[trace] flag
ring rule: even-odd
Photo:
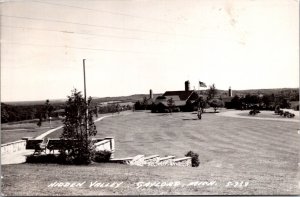
[[[205,83],[200,81],[199,82],[200,87],[207,87]]]

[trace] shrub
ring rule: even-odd
[[[294,118],[295,116],[295,114],[291,113],[288,115],[288,118]]]
[[[252,109],[254,110],[249,111],[249,115],[255,115],[259,113],[260,113],[260,111],[256,109]]]
[[[209,101],[210,108],[211,107],[213,107],[215,112],[217,112],[217,109],[223,107],[224,107],[224,102],[222,100],[218,99],[213,99]]]
[[[193,152],[194,151],[190,151],[184,156],[189,157],[193,158],[192,159],[192,167],[198,167],[200,163],[199,159],[199,155],[198,154]]]
[[[180,108],[177,107],[173,109],[173,112],[180,112]]]
[[[287,111],[285,111],[283,115],[285,117],[290,118],[294,118],[295,114],[291,113]]]
[[[170,113],[170,110],[169,109],[165,109],[164,108],[163,113]]]
[[[279,104],[278,106],[277,104],[275,107],[275,114],[279,114],[280,108]]]
[[[103,151],[96,151],[94,152],[93,161],[96,162],[108,162],[110,159],[112,153],[109,151],[105,150]]]
[[[281,117],[284,113],[284,111],[283,110],[279,110],[278,113]]]

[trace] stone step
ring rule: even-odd
[[[188,166],[192,166],[192,158],[190,157],[185,157],[181,158],[173,159],[174,164],[173,162],[173,164],[176,166],[184,166],[184,167]]]
[[[175,156],[169,156],[165,157],[161,157],[163,158],[157,157],[155,157],[157,158],[146,162],[146,164],[144,165],[151,166],[161,166],[172,165],[173,161],[171,160],[175,158]]]
[[[184,160],[191,160],[191,157],[184,157],[182,158],[178,158],[172,160],[175,162],[180,162]]]
[[[129,160],[129,165],[142,166],[145,164],[144,155],[139,155],[135,156],[130,162]]]
[[[132,165],[137,166],[181,166],[185,167],[192,166],[191,159],[193,158],[189,157],[175,158],[175,156],[169,156],[161,157],[160,159],[159,155],[153,155],[145,157],[144,155],[137,155],[133,157],[122,158],[118,158],[112,159],[109,161],[115,163],[120,163]]]
[[[159,158],[158,162],[161,162],[171,160],[175,158],[175,156],[167,156],[165,157]]]
[[[144,160],[147,161],[155,159],[159,159],[159,155],[152,155],[150,156],[144,157]]]

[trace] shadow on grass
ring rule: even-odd
[[[200,120],[198,118],[194,118],[192,119],[181,119],[185,121],[188,120]]]
[[[221,113],[218,111],[216,112],[203,112],[203,114],[210,114]],[[197,112],[192,112],[194,113],[190,113],[193,114],[197,114]]]
[[[170,113],[157,113],[157,116],[165,116],[172,115]]]

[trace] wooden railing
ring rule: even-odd
[[[110,151],[112,153],[111,156],[111,158],[114,158],[115,147],[115,143],[114,138],[110,137],[107,137],[103,139],[98,141],[99,142],[94,143],[95,149],[97,151],[105,151],[103,150]]]

